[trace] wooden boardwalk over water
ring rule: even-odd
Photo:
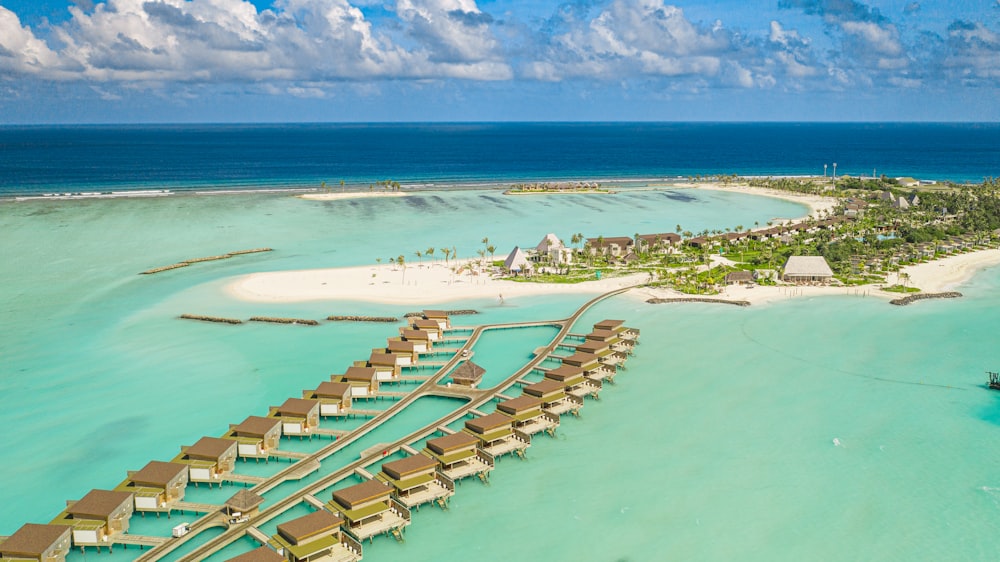
[[[271,503],[250,521],[230,525],[226,530],[178,559],[183,562],[194,562],[205,559],[248,534],[253,536],[258,527],[280,516],[290,509],[316,496],[333,485],[376,461],[386,453],[391,455],[416,441],[428,437],[441,429],[451,433],[445,426],[461,419],[494,398],[529,373],[558,347],[576,321],[594,305],[608,298],[629,291],[628,287],[599,295],[583,305],[568,318],[561,320],[541,321],[479,326],[475,328],[459,350],[470,349],[486,329],[556,326],[561,329],[549,345],[543,347],[533,359],[506,379],[488,390],[472,390],[466,394],[462,389],[444,387],[439,384],[452,369],[465,359],[458,352],[423,383],[347,435],[311,454],[301,454],[302,458],[252,488],[257,494],[264,494],[285,482],[298,479],[320,468],[320,462],[341,449],[363,438],[420,398],[426,396],[444,396],[465,398],[469,401],[448,414],[392,443],[382,444],[368,449],[362,457]],[[183,537],[169,539],[137,558],[137,562],[150,562],[159,560],[218,522],[213,512],[204,516],[191,524],[189,532]]]

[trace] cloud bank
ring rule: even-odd
[[[614,84],[654,80],[666,89],[694,92],[707,88],[795,91],[858,88],[906,89],[943,87],[994,88],[1000,73],[1000,34],[986,21],[955,20],[940,30],[920,28],[919,16],[924,10],[919,2],[908,3],[894,18],[856,0],[778,0],[777,7],[793,21],[812,21],[811,34],[776,17],[755,30],[727,26],[722,20],[694,21],[683,8],[660,0],[617,0],[573,3],[555,7],[547,19],[518,19],[518,15],[485,13],[474,0],[395,0],[375,11],[364,2],[345,0],[277,0],[266,10],[243,0],[107,0],[70,6],[67,21],[31,29],[16,14],[0,5],[0,82],[10,89],[28,81],[84,83],[94,87],[153,89],[169,85],[246,85],[316,98],[344,83],[441,80],[531,82],[591,81]]]

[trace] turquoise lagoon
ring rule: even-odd
[[[993,523],[1000,510],[1000,477],[995,469],[999,451],[1000,397],[983,389],[984,370],[997,368],[994,338],[1000,323],[1000,273],[990,269],[962,288],[967,298],[896,308],[876,299],[848,296],[784,301],[748,309],[695,304],[649,305],[627,294],[601,303],[581,320],[582,328],[604,317],[623,318],[642,331],[642,346],[600,402],[588,402],[580,419],[565,419],[555,438],[537,437],[525,461],[502,459],[488,486],[463,482],[448,512],[425,508],[415,515],[404,545],[383,539],[366,546],[366,560],[507,559],[512,543],[524,560],[774,559],[991,559],[1000,545]],[[494,191],[434,192],[399,199],[310,202],[276,194],[0,204],[1,261],[0,422],[8,431],[0,477],[0,534],[9,534],[25,522],[44,522],[92,487],[110,487],[151,459],[169,460],[183,446],[316,385],[395,333],[396,325],[329,323],[316,327],[253,324],[226,326],[176,320],[184,312],[245,318],[259,314],[321,318],[331,314],[399,315],[413,308],[352,302],[249,304],[228,299],[221,287],[234,276],[256,271],[369,264],[430,247],[456,246],[462,256],[474,255],[485,235],[504,253],[514,245],[533,245],[548,232],[607,236],[745,225],[806,213],[800,205],[739,194],[681,191],[631,191],[612,196],[504,197]],[[565,318],[589,296],[450,302],[448,308],[476,308],[482,313],[460,321],[488,323]],[[201,264],[149,277],[137,272],[189,258],[260,246],[274,247],[275,252]],[[166,532],[168,522],[147,519],[138,526]],[[118,549],[107,559],[128,560],[140,551]],[[549,332],[526,344],[528,350],[548,343]],[[243,540],[226,551],[230,556],[252,545]]]

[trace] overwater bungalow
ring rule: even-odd
[[[232,558],[227,559],[226,562],[285,562],[286,558],[267,546],[262,546],[258,548]]]
[[[316,561],[353,562],[362,559],[362,545],[341,531],[344,520],[325,510],[320,510],[292,520],[277,526],[276,532],[268,543],[289,562],[312,562]]]
[[[379,534],[390,533],[401,539],[401,529],[410,524],[411,517],[409,509],[392,496],[394,488],[378,480],[369,480],[362,483],[333,492],[332,500],[326,505],[349,524],[346,530],[359,540],[373,537]]]
[[[400,338],[391,338],[387,340],[386,353],[396,356],[398,365],[403,366],[413,365],[417,363],[419,355],[416,346],[413,342],[405,341]]]
[[[607,330],[613,332],[623,339],[633,340],[637,340],[641,332],[637,329],[625,326],[623,320],[606,319],[593,325],[594,331]]]
[[[481,382],[482,378],[485,373],[485,369],[471,361],[465,361],[452,371],[450,375],[452,382],[457,385],[475,388]]]
[[[583,369],[579,367],[564,364],[559,367],[544,372],[544,377],[562,383],[565,387],[565,392],[578,398],[582,398],[586,396],[596,397],[597,393],[602,389],[601,381],[587,378]]]
[[[398,381],[401,375],[401,370],[402,362],[399,356],[389,353],[373,350],[368,360],[364,362],[357,362],[354,366],[363,367],[375,368],[377,380],[381,382],[392,381]]]
[[[575,348],[578,353],[597,356],[599,361],[606,365],[617,365],[625,362],[633,347],[633,342],[624,343],[628,340],[622,340],[616,337],[609,341],[605,341],[594,339],[587,339]]]
[[[465,432],[459,432],[428,440],[423,453],[436,460],[439,468],[443,473],[454,481],[473,475],[479,475],[481,479],[486,480],[489,472],[493,469],[495,462],[493,456],[486,453],[478,448],[479,440],[476,436]]]
[[[426,353],[432,351],[432,343],[430,333],[424,330],[405,328],[400,328],[400,336],[404,341],[413,342],[416,353]]]
[[[567,412],[576,413],[583,405],[582,398],[567,394],[565,383],[545,377],[542,381],[524,387],[522,391],[523,395],[538,398],[542,403],[542,410],[557,416]]]
[[[328,382],[323,382],[315,389],[311,391],[303,391],[303,398],[319,401],[319,410],[320,416],[335,416],[344,415],[352,407],[352,395],[351,384],[344,382]]]
[[[105,546],[110,547],[116,537],[128,532],[130,519],[134,511],[134,501],[132,493],[121,491],[94,490],[89,492],[79,501],[67,501],[67,508],[50,523],[56,525],[67,525],[72,527],[72,544],[81,548],[88,546],[100,547]]]
[[[242,488],[231,497],[224,503],[222,512],[232,520],[236,520],[241,519],[248,520],[258,514],[260,505],[264,502],[264,498],[247,488]]]
[[[28,523],[19,528],[14,534],[4,540],[0,538],[0,560],[14,562],[28,561],[47,562],[64,562],[71,545],[71,528],[65,525],[41,524],[34,524]]]
[[[188,482],[188,468],[185,464],[157,461],[151,461],[138,471],[129,471],[127,479],[116,489],[133,493],[136,511],[143,512],[168,512],[178,502],[183,501],[185,489]]]
[[[174,458],[171,462],[188,465],[189,473],[189,481],[196,483],[206,482],[210,484],[217,483],[221,485],[223,477],[233,472],[237,455],[238,444],[235,440],[212,437],[204,437],[190,447],[181,447],[181,454]]]
[[[423,310],[423,318],[427,320],[432,320],[438,323],[440,329],[445,330],[450,329],[451,325],[449,316],[444,310]]]
[[[280,406],[270,408],[268,417],[280,420],[282,434],[286,436],[307,436],[311,438],[314,430],[319,427],[320,409],[320,402],[316,400],[300,398],[289,398]]]
[[[375,368],[364,366],[364,363],[349,367],[343,375],[331,375],[331,382],[343,382],[350,385],[352,397],[369,397],[377,395],[379,388],[379,381]]]
[[[238,425],[230,425],[230,431],[226,436],[238,442],[238,455],[244,458],[268,459],[270,450],[278,448],[281,435],[281,420],[257,416],[250,416]]]
[[[382,465],[382,469],[376,478],[391,485],[394,489],[394,496],[409,508],[413,508],[426,503],[436,502],[443,508],[446,504],[447,498],[454,494],[455,490],[454,480],[438,472],[439,463],[435,458],[422,454],[417,454],[396,461],[392,461]]]
[[[491,414],[465,421],[465,430],[479,440],[479,447],[495,457],[510,453],[517,453],[521,457],[530,445],[530,436],[513,428],[514,418],[501,412],[495,412]]]
[[[434,320],[419,318],[415,318],[411,320],[411,326],[413,329],[427,332],[430,341],[433,342],[443,339],[443,330],[438,322]]]
[[[608,355],[603,358],[587,353],[577,352],[569,356],[562,358],[562,364],[582,369],[584,376],[592,380],[614,379],[616,369],[613,355]]]
[[[559,416],[543,411],[543,403],[540,398],[528,395],[521,396],[498,403],[496,407],[497,411],[505,414],[514,419],[513,428],[531,436],[543,431],[553,434],[560,421]]]

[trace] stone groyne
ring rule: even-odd
[[[289,318],[275,317],[255,316],[248,319],[253,322],[260,322],[284,324],[297,324],[313,326],[319,325],[319,321],[308,319]]]
[[[220,255],[195,258],[186,260],[170,265],[153,268],[139,273],[142,275],[148,275],[188,266],[195,263],[222,260],[242,255],[272,251],[272,248],[254,248],[256,249],[241,250],[230,252]]]
[[[179,318],[185,319],[202,321],[207,322],[234,324],[241,324],[244,322],[239,319],[228,318],[189,314],[182,314]]]
[[[458,310],[447,310],[443,312],[449,316],[472,315],[480,313],[476,310],[472,309],[462,309]],[[423,317],[423,312],[407,312],[403,318]]]
[[[920,300],[948,298],[958,298],[964,296],[959,292],[953,292],[931,293],[918,293],[909,295],[896,299],[891,300],[889,304],[900,306],[904,306]]]
[[[393,323],[398,322],[399,318],[393,317],[367,316],[347,315],[332,315],[327,317],[327,320],[333,321],[364,322],[370,322]]]
[[[681,298],[651,298],[646,300],[647,303],[652,304],[681,303],[679,302],[709,303],[724,304],[746,307],[752,304],[748,301],[739,301],[722,299],[704,298],[683,297]]]

